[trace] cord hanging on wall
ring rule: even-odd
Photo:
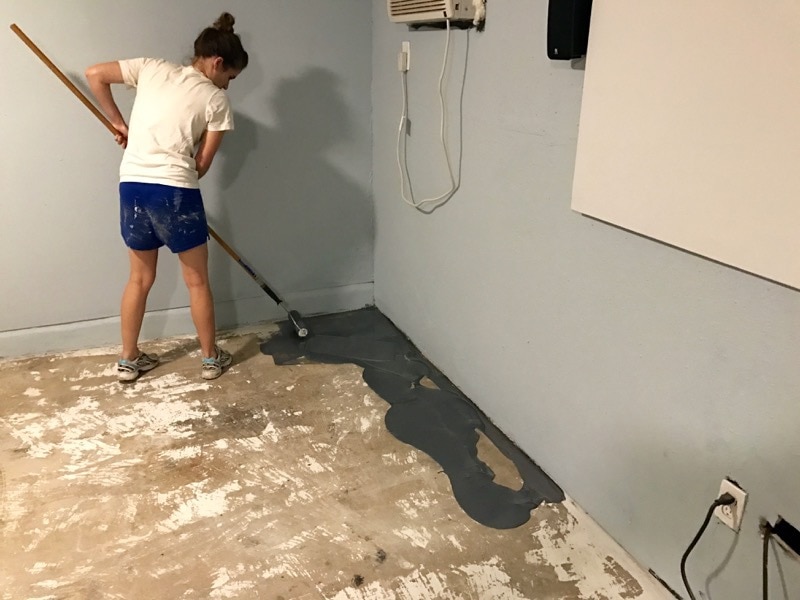
[[[409,133],[407,76],[409,65],[409,56],[407,51],[401,51],[398,62],[398,67],[401,73],[402,93],[402,112],[398,128],[397,151],[397,161],[400,178],[400,189],[403,200],[408,204],[419,210],[426,212],[434,210],[448,201],[460,186],[460,156],[457,177],[454,173],[447,141],[447,114],[444,93],[444,80],[447,72],[450,38],[450,21],[446,20],[446,40],[443,61],[438,85],[441,115],[440,128],[440,137],[447,167],[451,186],[448,191],[438,196],[417,201],[414,199],[406,157],[406,138]],[[408,183],[409,198],[406,194],[406,182]]]
[[[446,38],[443,62],[438,85],[441,114],[440,136],[451,186],[447,192],[438,196],[418,201],[414,199],[407,162],[406,137],[410,135],[410,122],[408,118],[408,95],[407,76],[410,66],[410,42],[404,42],[398,57],[398,69],[401,73],[402,95],[402,112],[398,128],[397,151],[397,161],[400,178],[401,196],[406,203],[423,212],[430,212],[448,201],[460,186],[460,156],[458,164],[458,174],[454,175],[447,139],[447,114],[444,93],[444,82],[447,72],[451,30],[451,23],[462,29],[476,28],[482,32],[486,15],[486,0],[387,0],[387,8],[389,17],[392,22],[409,24],[409,28],[429,27],[446,29]],[[408,183],[408,190],[410,198],[406,196],[406,183]],[[462,92],[458,98],[463,99],[463,81]],[[459,125],[461,121],[459,112]],[[464,66],[466,71],[466,60]]]

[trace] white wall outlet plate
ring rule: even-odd
[[[735,504],[720,506],[716,507],[714,514],[721,521],[737,533],[740,528],[747,498],[747,493],[731,480],[726,478],[721,482],[718,498],[727,492],[733,496],[736,500]]]

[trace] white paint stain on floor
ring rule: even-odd
[[[180,489],[164,494],[156,494],[156,504],[173,508],[169,518],[157,524],[156,529],[160,532],[176,531],[187,525],[202,519],[221,516],[227,511],[230,503],[228,497],[231,492],[238,491],[242,489],[238,482],[234,481],[217,488],[211,488],[208,479],[200,482],[194,482]]]
[[[574,508],[540,506],[530,523],[515,530],[493,530],[476,524],[459,509],[442,469],[425,454],[396,440],[384,428],[385,402],[366,389],[359,369],[352,365],[306,365],[278,368],[252,348],[259,341],[251,336],[249,357],[215,383],[198,379],[195,361],[165,365],[130,386],[114,381],[114,368],[99,355],[62,355],[57,368],[21,367],[5,385],[0,365],[0,388],[7,399],[0,407],[0,533],[0,596],[1,600],[92,597],[159,600],[257,597],[315,600],[492,600],[658,598],[649,587],[637,595],[628,573],[636,568],[616,547],[598,542],[599,532]],[[542,582],[554,587],[542,597]]]
[[[514,588],[510,577],[503,569],[498,557],[493,558],[481,563],[471,563],[451,567],[445,571],[430,571],[418,568],[399,579],[394,589],[387,589],[376,582],[362,587],[351,586],[337,593],[332,600],[507,600],[530,600]],[[461,578],[466,575],[468,591],[457,591],[450,582]]]
[[[392,530],[394,534],[410,542],[414,546],[421,548],[427,548],[430,543],[432,537],[429,531],[423,526],[418,528],[406,527]]]

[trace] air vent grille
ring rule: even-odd
[[[436,12],[444,12],[447,8],[447,2],[443,0],[390,0],[390,15],[393,17],[403,17],[421,13]]]

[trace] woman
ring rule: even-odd
[[[191,314],[197,332],[202,353],[202,378],[215,380],[231,362],[231,355],[217,346],[214,307],[208,276],[208,229],[198,180],[207,172],[220,145],[225,131],[233,129],[233,116],[225,90],[231,81],[247,66],[248,56],[233,28],[234,17],[224,12],[212,26],[203,30],[194,43],[194,57],[190,66],[179,66],[160,59],[142,58],[97,64],[86,70],[86,78],[98,102],[118,132],[116,140],[125,150],[120,168],[120,208],[121,233],[129,252],[130,274],[121,302],[122,350],[117,369],[120,381],[133,381],[159,363],[158,357],[140,351],[138,341],[148,294],[155,279],[158,250],[164,244],[178,256],[190,299]],[[114,100],[110,85],[122,83],[136,87],[137,91],[128,127]]]

